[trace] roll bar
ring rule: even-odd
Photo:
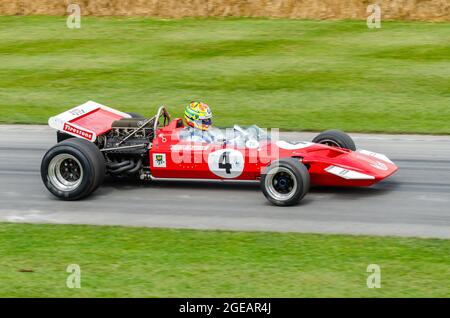
[[[153,129],[156,136],[156,131],[159,123],[159,119],[163,114],[164,118],[164,126],[166,126],[170,121],[170,115],[164,105],[163,105],[159,107],[157,112],[155,116],[153,117],[154,119],[154,124]]]
[[[153,140],[156,136],[156,132],[159,122],[159,118],[164,115],[164,126],[168,124],[170,121],[170,115],[167,110],[165,106],[160,106],[158,109],[157,114],[153,117],[144,120],[138,128],[134,130],[128,135],[119,142],[118,141],[117,146],[119,146],[141,129],[143,129],[146,125],[152,121],[153,121]]]

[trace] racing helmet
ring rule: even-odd
[[[185,121],[188,126],[202,130],[208,130],[212,123],[212,113],[210,108],[207,104],[200,102],[192,102],[185,107],[184,115]]]

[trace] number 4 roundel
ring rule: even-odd
[[[235,178],[241,175],[243,171],[244,167],[244,158],[241,152],[233,149],[222,149],[213,152],[209,154],[208,159],[208,166],[211,172],[220,177],[225,178]]]

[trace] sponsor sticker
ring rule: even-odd
[[[68,123],[64,123],[64,125],[63,130],[72,134],[79,136],[88,140],[92,140],[93,138],[93,133],[77,128],[73,126]]]
[[[209,147],[209,145],[205,145],[185,144],[179,144],[175,145],[172,145],[171,147],[171,151],[204,151],[208,149]]]
[[[87,112],[81,107],[76,107],[68,111],[69,113],[75,117],[78,117],[83,115]]]
[[[159,154],[155,153],[154,155],[153,153],[153,166],[155,167],[166,168],[166,154]]]

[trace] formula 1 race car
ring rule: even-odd
[[[300,201],[312,186],[370,186],[390,176],[398,170],[397,166],[384,155],[365,150],[357,150],[351,137],[339,130],[328,130],[318,135],[310,142],[290,142],[278,140],[256,125],[243,128],[237,125],[226,130],[223,138],[210,142],[193,142],[183,138],[186,129],[181,118],[171,119],[165,107],[161,106],[154,117],[147,118],[131,113],[124,113],[100,104],[90,101],[49,119],[49,126],[57,130],[57,144],[47,151],[42,160],[41,169],[42,180],[49,191],[62,200],[76,200],[88,196],[100,186],[107,174],[117,178],[127,176],[148,180],[199,180],[222,181],[252,181],[259,182],[263,193],[271,203],[281,206],[293,205]]]

